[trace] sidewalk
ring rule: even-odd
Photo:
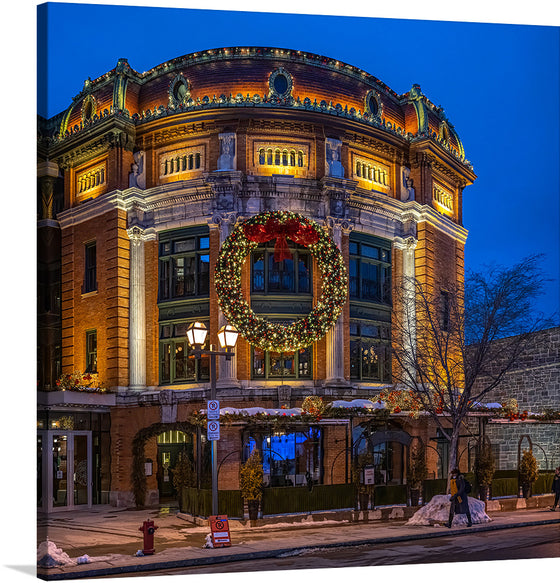
[[[89,512],[62,513],[38,520],[38,543],[46,540],[46,536],[73,559],[88,554],[91,562],[87,564],[37,569],[38,578],[49,580],[58,580],[152,571],[159,569],[205,565],[253,559],[277,557],[284,554],[311,549],[366,544],[382,544],[447,536],[544,524],[560,523],[560,512],[553,513],[544,508],[503,512],[488,512],[492,522],[470,527],[455,527],[450,530],[439,526],[407,526],[404,520],[385,522],[360,522],[321,520],[321,514],[310,515],[305,521],[296,524],[284,522],[251,528],[231,524],[231,547],[211,549],[201,548],[210,529],[206,526],[197,526],[181,519],[173,509],[124,510],[106,506]],[[136,550],[142,549],[142,533],[138,530],[144,520],[150,518],[158,527],[155,534],[155,555],[135,557]]]

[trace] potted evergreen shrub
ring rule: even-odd
[[[426,480],[428,474],[425,456],[425,446],[421,443],[411,450],[407,476],[407,482],[410,488],[410,500],[411,506],[418,506],[421,492],[424,480]]]
[[[490,443],[484,441],[476,455],[474,470],[479,490],[479,495],[480,499],[486,502],[488,499],[488,493],[495,471],[495,460]]]
[[[524,450],[518,469],[519,475],[519,481],[521,485],[524,498],[529,498],[531,495],[531,485],[537,480],[539,472],[538,471],[538,464],[531,450]]]
[[[196,476],[192,462],[186,452],[180,452],[178,458],[177,462],[173,470],[173,484],[177,492],[179,506],[180,512],[185,512],[186,510],[183,503],[183,488],[188,487],[194,487],[196,484]]]
[[[251,526],[254,526],[258,517],[259,504],[262,498],[263,488],[263,480],[264,476],[261,457],[258,451],[254,449],[246,462],[241,465],[240,472],[240,488],[242,497],[247,501],[249,516],[251,522]]]

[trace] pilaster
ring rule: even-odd
[[[145,270],[144,241],[155,239],[156,235],[152,230],[145,230],[137,226],[135,226],[127,230],[130,241],[130,289],[129,330],[129,390],[140,391],[146,390],[146,333],[145,300],[146,289],[145,280]]]
[[[237,352],[228,360],[224,357],[218,359],[218,379],[216,385],[217,388],[223,388],[240,387],[240,383],[237,377]],[[232,231],[237,220],[237,213],[232,212],[228,213],[216,214],[209,223],[210,229],[216,229],[219,234],[219,244],[220,250],[223,243]],[[218,318],[218,330],[228,323],[220,308],[217,306]]]
[[[412,364],[415,360],[414,355],[416,351],[416,313],[415,268],[415,251],[418,241],[415,237],[408,237],[404,239],[396,238],[393,242],[393,247],[398,250],[402,251],[402,312],[403,322],[402,327],[403,333],[401,341],[406,354],[405,361],[407,365],[407,372],[411,377],[415,376],[414,368]]]
[[[349,384],[345,377],[345,344],[344,340],[345,318],[345,311],[342,310],[334,326],[327,332],[326,339],[326,371],[325,386],[346,386]],[[327,224],[332,230],[332,239],[342,253],[342,239],[343,231],[347,233],[352,229],[351,225],[348,221],[332,217],[327,217]]]

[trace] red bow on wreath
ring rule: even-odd
[[[319,235],[311,225],[302,225],[298,219],[290,219],[281,223],[275,217],[270,217],[265,224],[254,224],[244,225],[244,233],[248,240],[260,243],[264,243],[276,239],[274,254],[274,260],[278,262],[292,257],[290,250],[287,243],[287,237],[296,243],[306,246],[316,243],[319,239]]]

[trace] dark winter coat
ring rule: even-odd
[[[451,503],[455,505],[455,514],[466,514],[468,510],[468,495],[465,491],[465,481],[463,475],[459,474],[456,479],[456,483],[457,491],[451,498]]]
[[[560,493],[560,475],[556,474],[553,479],[552,486],[552,492],[557,494]]]

